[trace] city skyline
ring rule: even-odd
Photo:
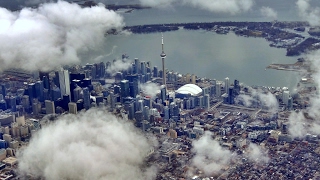
[[[122,6],[123,1],[105,6],[94,1],[72,3],[64,1],[53,2],[35,1],[21,2],[16,11],[0,8],[0,38],[4,43],[0,47],[0,176],[6,179],[85,179],[102,180],[106,179],[187,180],[236,179],[318,179],[320,175],[320,115],[319,30],[316,26],[320,23],[318,2],[305,0],[268,2],[256,0],[222,1],[174,0],[160,3],[150,0],[135,0],[139,4]],[[295,85],[286,87],[291,77],[295,79]],[[160,31],[161,35],[161,63],[159,57]],[[286,21],[288,17],[296,19],[301,21]],[[259,76],[260,80],[246,83]],[[166,39],[166,49],[164,49],[164,34]],[[33,6],[27,9],[24,5]],[[270,81],[279,83],[274,85]]]

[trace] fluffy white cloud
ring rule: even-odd
[[[174,4],[182,4],[191,6],[203,9],[208,11],[220,13],[226,13],[235,14],[243,12],[245,12],[251,9],[254,4],[254,0],[140,0],[140,3],[145,6],[158,7],[166,7],[170,6]]]
[[[318,7],[312,7],[310,4],[310,0],[297,0],[296,4],[299,11],[300,16],[305,20],[309,22],[311,25],[316,26],[320,25],[320,8]]]
[[[249,158],[250,160],[255,162],[258,163],[268,163],[270,159],[269,158],[266,150],[262,148],[262,147],[252,143],[250,143],[247,150],[247,154],[246,154]]]
[[[147,95],[152,96],[150,97],[154,97],[158,94],[156,93],[159,93],[161,88],[158,84],[154,83],[142,83],[144,84],[140,84],[139,86],[143,92]]]
[[[278,14],[277,13],[275,10],[269,7],[267,7],[263,6],[260,10],[260,11],[262,15],[263,16],[267,18],[270,18],[274,20],[277,19]]]
[[[192,146],[193,144],[192,152],[196,154],[195,155],[192,159],[192,165],[197,168],[201,170],[207,175],[211,175],[215,173],[220,173],[221,169],[228,165],[232,156],[232,154],[229,150],[222,148],[217,140],[212,139],[212,133],[206,131],[204,135],[198,140],[193,141]]]
[[[40,5],[37,9],[25,8],[18,12],[12,12],[4,8],[0,8],[0,41],[4,43],[0,43],[0,71],[9,68],[19,67],[28,70],[50,70],[56,67],[70,64],[79,63],[80,59],[78,53],[94,49],[100,46],[104,40],[104,35],[107,30],[120,28],[124,25],[123,18],[114,12],[106,9],[102,6],[97,6],[89,8],[81,8],[78,4],[73,4],[63,1],[59,1],[56,3],[49,3]]]
[[[97,180],[101,179],[117,179],[121,180],[128,179],[140,180],[147,179],[153,179],[156,173],[155,168],[145,168],[144,161],[146,156],[151,147],[150,141],[129,122],[118,118],[103,110],[95,109],[76,115],[66,115],[61,117],[56,121],[49,125],[43,128],[33,136],[28,146],[18,153],[19,167],[19,172],[23,177],[23,174],[31,174],[37,177],[42,177],[49,180],[64,179],[93,179]]]

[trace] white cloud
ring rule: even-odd
[[[290,135],[295,138],[296,137],[304,137],[307,133],[308,129],[305,117],[304,116],[303,112],[295,113],[297,112],[292,112],[289,117],[289,128],[288,130]]]
[[[235,14],[243,12],[245,12],[251,9],[254,4],[254,1],[252,0],[183,0],[184,3],[196,7],[213,12],[222,13],[226,13]]]
[[[298,113],[294,112],[291,113],[289,117],[289,133],[294,137],[304,137],[307,133],[311,133],[319,135],[320,133],[320,98],[319,94],[320,84],[320,51],[318,50],[319,51],[314,51],[309,53],[306,58],[308,60],[311,62],[312,73],[311,76],[314,81],[316,88],[316,92],[311,92],[307,95],[309,99],[310,107]],[[304,116],[305,113],[308,117],[307,119],[305,115]]]
[[[270,112],[275,113],[278,111],[278,106],[279,108],[278,102],[275,96],[275,95],[270,92],[265,93],[258,89],[258,90],[251,88],[249,88],[250,95],[241,94],[236,98],[236,102],[241,102],[247,107],[249,107],[253,104],[251,103],[256,103],[260,102],[263,107],[267,108]]]
[[[223,168],[229,164],[232,154],[229,150],[222,148],[217,140],[212,139],[212,133],[206,131],[204,135],[198,140],[193,141],[192,143],[193,147],[191,151],[196,154],[195,155],[191,160],[193,166],[201,170],[207,175],[211,175],[215,173],[219,173],[221,170]]]
[[[37,177],[42,177],[49,180],[64,179],[93,179],[97,180],[101,179],[120,179],[118,180],[131,179],[139,180],[144,179],[154,179],[156,173],[154,167],[148,168],[143,168],[144,161],[147,154],[151,147],[149,142],[144,135],[140,132],[129,122],[118,118],[102,110],[96,109],[91,109],[89,111],[75,115],[64,115],[51,124],[43,128],[33,136],[28,146],[18,153],[19,167],[19,172],[21,175],[26,174],[31,174]]]
[[[127,70],[129,68],[130,68],[132,62],[129,60],[121,60],[119,59],[111,63],[111,66],[108,67],[107,72],[111,74],[114,74],[120,71]]]
[[[161,8],[168,7],[173,6],[171,5],[177,1],[178,0],[140,0],[140,3],[145,6],[154,7]]]
[[[253,143],[250,143],[247,150],[247,155],[251,161],[253,161],[257,163],[268,163],[270,159],[269,158],[266,150],[262,148],[263,147],[257,145]]]
[[[81,8],[78,4],[73,4],[63,1],[59,1],[56,3],[49,3],[41,5],[36,9],[25,8],[18,12],[12,12],[0,7],[0,41],[5,43],[0,43],[0,62],[1,64],[0,71],[8,68],[19,67],[28,70],[51,70],[56,67],[70,64],[79,63],[80,59],[78,55],[79,52],[85,52],[99,47],[104,40],[104,35],[106,31],[114,28],[118,29],[124,25],[122,17],[112,11],[107,10],[102,6],[97,6],[89,8]]]
[[[154,97],[158,94],[156,93],[159,93],[161,88],[158,84],[154,83],[150,83],[152,82],[148,83],[139,84],[139,86],[143,92],[147,95],[152,96],[150,97]]]
[[[267,18],[271,18],[273,20],[277,19],[278,14],[277,13],[275,10],[269,7],[267,7],[263,6],[260,10],[261,14],[265,17]]]
[[[318,7],[312,7],[310,4],[310,0],[297,0],[296,5],[299,11],[299,15],[306,21],[308,21],[312,26],[316,26],[320,25],[320,8]]]
[[[219,13],[228,13],[233,14],[233,15],[238,13],[245,12],[251,9],[254,4],[254,0],[140,0],[140,3],[145,6],[158,7],[166,7],[171,6],[174,4],[182,4],[191,6],[209,11]]]

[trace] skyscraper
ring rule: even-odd
[[[35,86],[36,96],[40,102],[43,102],[44,100],[44,85],[43,81],[37,81],[35,84]]]
[[[129,96],[130,95],[129,92],[129,81],[127,80],[122,80],[120,83],[120,91],[121,97],[122,99]]]
[[[45,104],[46,114],[55,114],[55,108],[54,101],[46,100],[45,99]]]
[[[164,46],[163,35],[162,37],[162,54],[161,52],[160,56],[162,60],[162,70],[163,74],[162,72],[163,77],[162,75],[163,83],[163,84],[166,88],[166,78],[165,65],[165,61],[164,63],[166,56],[166,54],[164,52]]]
[[[84,103],[84,107],[87,111],[90,107],[90,93],[88,88],[86,87],[84,88],[83,89],[83,97]]]
[[[10,104],[12,112],[16,112],[17,108],[16,110],[16,97],[12,96],[11,98],[10,96]]]
[[[59,74],[59,81],[61,94],[61,98],[63,98],[63,95],[67,94],[67,95],[71,96],[70,89],[70,79],[68,70],[64,70],[63,68],[58,72]]]
[[[35,83],[30,83],[29,85],[28,83],[28,88],[29,102],[32,104],[33,99],[37,97],[36,96]]]
[[[77,104],[73,102],[70,102],[68,103],[69,113],[73,114],[77,114]]]
[[[227,76],[225,79],[225,88],[224,86],[225,93],[229,94],[228,93],[230,84],[229,79]]]

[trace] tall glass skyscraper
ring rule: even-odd
[[[67,94],[67,95],[71,96],[70,89],[70,79],[68,70],[61,69],[58,73],[59,75],[59,81],[61,94],[61,98],[63,98],[63,95]]]

